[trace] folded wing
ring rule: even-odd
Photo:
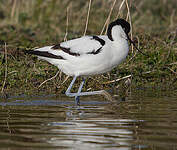
[[[102,47],[106,44],[105,43],[104,36],[83,36],[83,37],[71,40],[64,42],[63,42],[52,47],[52,49],[57,50],[57,49],[59,50],[63,50],[64,52],[74,56],[79,56],[85,54],[99,54],[97,53],[101,52]]]

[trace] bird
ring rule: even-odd
[[[135,46],[138,51],[144,54],[143,52],[136,47],[135,43],[131,40],[129,36],[130,29],[130,25],[125,19],[119,18],[109,24],[106,35],[88,35],[82,36],[78,38],[69,40],[55,45],[42,47],[43,48],[38,48],[34,50],[26,50],[25,53],[36,55],[40,59],[47,61],[52,64],[58,67],[58,69],[65,73],[65,74],[73,77],[71,82],[65,93],[68,97],[75,97],[75,101],[76,105],[80,105],[80,96],[89,95],[104,95],[110,98],[110,94],[104,90],[86,92],[82,92],[83,86],[87,77],[93,75],[105,73],[111,70],[117,66],[126,59],[129,51],[129,46],[128,41]],[[76,93],[71,92],[72,87],[78,77],[82,77],[82,81]]]

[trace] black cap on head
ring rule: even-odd
[[[112,28],[116,25],[121,25],[121,26],[126,34],[127,36],[130,31],[130,24],[126,21],[123,19],[118,19],[113,22],[111,24],[110,22],[107,33],[108,37],[112,42],[113,40],[111,32]]]
[[[121,25],[121,26],[127,35],[130,31],[130,24],[126,21],[123,19],[118,19],[115,21],[117,25]]]

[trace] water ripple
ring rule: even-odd
[[[81,149],[88,150],[92,149],[97,150],[113,150],[117,149],[122,150],[145,150],[150,149],[154,150],[169,149],[177,149],[177,100],[173,97],[143,97],[139,95],[128,97],[128,100],[119,104],[112,104],[100,99],[101,100],[93,99],[82,99],[82,107],[75,107],[72,99],[70,100],[66,99],[62,101],[51,97],[27,99],[21,98],[23,99],[18,98],[7,100],[8,101],[2,100],[0,103],[0,149],[6,149],[10,150],[27,148],[40,150],[45,149],[74,149],[79,150]]]

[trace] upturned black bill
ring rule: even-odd
[[[130,38],[127,34],[127,37],[130,43],[133,44],[134,47],[141,53],[146,56],[148,56],[148,55],[142,52],[135,44]]]

